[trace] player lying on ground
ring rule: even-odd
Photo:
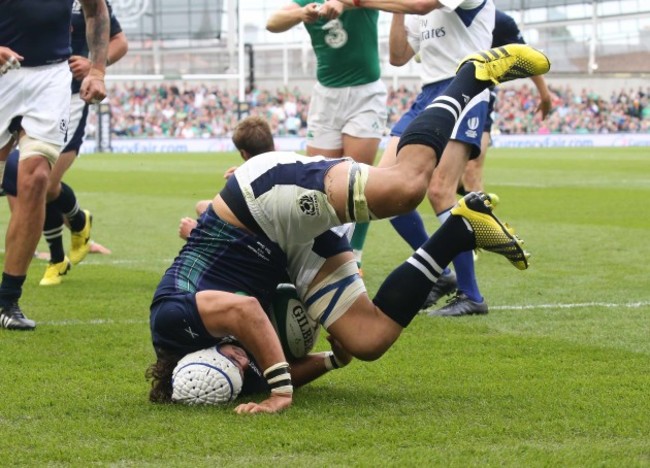
[[[330,228],[354,221],[368,221],[414,210],[424,198],[430,177],[458,116],[472,97],[493,83],[544,73],[550,68],[547,57],[529,46],[513,45],[472,55],[463,61],[451,86],[411,123],[402,138],[395,166],[377,169],[345,159],[308,158],[294,153],[272,152],[249,160],[237,169],[203,215],[171,267],[166,272],[155,293],[151,307],[152,340],[159,360],[170,354],[183,355],[212,345],[217,337],[232,335],[255,357],[271,387],[271,396],[260,403],[246,403],[235,408],[238,413],[277,412],[291,405],[293,389],[290,372],[280,343],[265,311],[278,282],[288,272],[313,320],[320,323],[352,356],[362,360],[377,360],[394,342],[417,313],[440,273],[457,253],[478,247],[505,255],[518,269],[526,269],[529,261],[520,241],[492,213],[486,195],[471,193],[452,209],[452,216],[422,247],[387,277],[372,302],[367,295],[351,252],[324,249],[343,245],[333,240]],[[309,261],[313,254],[326,259],[316,272]]]
[[[268,394],[270,387],[253,356],[232,336],[217,338],[216,343],[208,348],[191,353],[170,362],[160,360],[147,371],[148,377],[156,379],[156,385],[151,388],[150,401],[161,403],[206,404],[218,405],[228,403],[240,397],[256,394]],[[295,288],[289,284],[281,284],[275,293],[270,316],[291,367],[292,384],[296,387],[302,386],[332,370],[344,367],[353,359],[331,336],[327,337],[333,351],[317,353],[311,352],[318,337],[320,325],[308,319],[304,305],[298,300]]]

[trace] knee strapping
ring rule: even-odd
[[[369,174],[369,165],[353,162],[350,166],[348,173],[348,191],[346,215],[346,222],[367,222],[378,218],[370,211],[365,194],[365,190]]]
[[[51,166],[53,166],[58,158],[62,146],[38,140],[27,135],[24,135],[19,142],[20,155],[18,159],[22,160],[36,156],[43,156],[48,160]]]
[[[307,292],[305,303],[308,313],[312,320],[320,322],[325,328],[329,327],[345,313],[361,294],[365,293],[366,289],[354,259],[342,265],[318,284]]]

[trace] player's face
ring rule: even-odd
[[[249,364],[249,359],[244,349],[236,345],[230,344],[220,345],[219,350],[220,352],[229,359],[237,366],[242,377],[243,377],[244,371],[248,368]]]

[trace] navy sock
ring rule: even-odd
[[[454,268],[455,268],[458,286],[458,289],[467,295],[470,300],[477,302],[483,302],[484,299],[480,292],[477,282],[474,265],[473,253],[470,250],[465,252],[462,252],[453,259]]]
[[[423,305],[432,287],[444,269],[458,253],[475,248],[475,240],[474,233],[468,229],[462,217],[456,216],[450,216],[440,228],[405,262],[390,273],[379,289],[373,301],[382,311],[402,327],[407,327]]]
[[[63,239],[64,219],[62,214],[56,203],[48,203],[46,206],[46,213],[43,231],[44,236],[50,251],[50,263],[59,263],[63,261],[65,256],[63,244]]]
[[[27,276],[15,276],[2,272],[2,280],[0,284],[0,307],[4,307],[18,301],[22,294],[22,287]]]
[[[53,201],[60,210],[68,219],[72,231],[77,232],[81,231],[85,226],[86,218],[85,213],[79,208],[75,192],[70,186],[63,182],[61,184],[61,191],[59,197]]]
[[[423,243],[427,241],[429,237],[427,233],[422,219],[418,212],[414,210],[412,212],[397,216],[390,219],[392,225],[398,233],[411,247],[414,250],[420,247]]]

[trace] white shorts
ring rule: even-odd
[[[62,147],[65,139],[68,125],[71,93],[70,89],[72,76],[67,61],[56,64],[37,67],[25,67],[10,71],[0,78],[0,147],[4,147],[11,137],[10,124],[14,118],[22,117],[21,126],[28,136],[43,142]]]
[[[384,135],[387,119],[387,94],[386,87],[382,80],[371,83],[357,86],[338,88],[326,87],[318,83],[314,86],[308,114],[308,125],[307,144],[312,147],[324,149],[343,149],[342,134],[360,138],[380,138]]]

